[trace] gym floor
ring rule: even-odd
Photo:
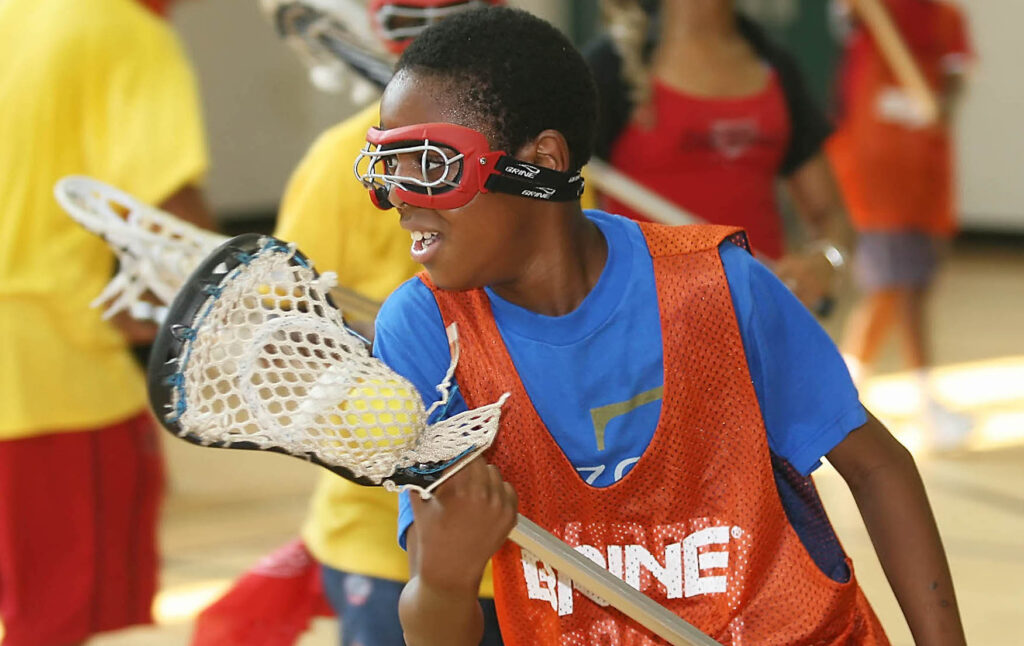
[[[950,558],[969,642],[991,646],[1023,643],[1020,615],[1024,594],[1024,326],[1024,246],[967,239],[954,246],[936,289],[932,316],[939,391],[950,408],[970,414],[977,424],[963,451],[938,455],[927,453],[916,421],[905,405],[910,376],[896,371],[899,364],[895,344],[887,348],[878,375],[863,390],[863,400],[916,454]],[[89,642],[96,646],[166,646],[187,644],[195,614],[225,590],[232,580],[266,554],[296,536],[318,468],[279,455],[200,449],[166,436],[165,444],[172,477],[162,528],[164,559],[161,592],[157,602],[158,625],[104,636]],[[837,531],[856,566],[857,576],[895,645],[912,645],[912,640],[880,568],[851,497],[838,475],[827,465],[818,470],[816,480]],[[336,645],[336,622],[322,618],[301,640],[301,646]]]

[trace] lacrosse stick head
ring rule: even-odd
[[[358,484],[430,490],[451,473],[451,468],[488,448],[497,430],[501,402],[430,425],[420,394],[412,384],[370,355],[365,340],[349,331],[327,291],[334,285],[331,275],[318,276],[311,264],[294,246],[266,236],[247,234],[232,239],[214,251],[192,275],[170,307],[151,353],[148,382],[151,404],[160,422],[175,435],[202,446],[276,451],[314,462]]]
[[[294,50],[309,70],[310,79],[317,88],[330,93],[340,93],[347,87],[351,87],[354,99],[384,87],[392,75],[392,63],[375,38],[368,38],[366,26],[367,16],[365,6],[356,0],[260,0],[261,9],[271,22],[279,36]]]
[[[372,27],[388,51],[396,55],[401,54],[413,39],[429,26],[453,14],[471,9],[504,4],[504,0],[370,0],[367,9]]]
[[[169,303],[199,261],[227,238],[202,229],[161,210],[144,203],[128,193],[89,177],[81,176],[67,176],[58,181],[54,189],[56,199],[69,216],[88,230],[104,239],[115,254],[119,262],[118,272],[93,303],[93,307],[104,305],[104,319],[124,310],[139,310],[146,302],[143,296],[152,295],[161,303]]]

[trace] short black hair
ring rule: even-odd
[[[589,69],[581,54],[559,30],[545,21],[524,11],[506,7],[489,7],[456,14],[424,30],[403,53],[396,65],[396,74],[406,70],[415,74],[430,74],[449,81],[461,104],[485,126],[492,145],[511,154],[546,129],[558,130],[567,139],[574,171],[590,159],[596,126],[597,106],[596,87]]]

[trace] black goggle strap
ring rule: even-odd
[[[558,202],[578,200],[584,191],[584,183],[579,170],[568,172],[557,171],[527,163],[507,155],[503,155],[496,162],[492,173],[483,184],[488,191]]]

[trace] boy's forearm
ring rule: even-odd
[[[904,449],[885,466],[873,470],[858,481],[849,483],[882,566],[910,627],[915,643],[934,645],[963,645],[965,639],[950,572],[937,527],[928,502],[923,483],[911,456]]]
[[[476,646],[483,637],[484,625],[483,615],[475,589],[469,592],[441,590],[431,586],[418,576],[413,576],[403,590],[399,604],[399,614],[406,642],[410,646]]]

